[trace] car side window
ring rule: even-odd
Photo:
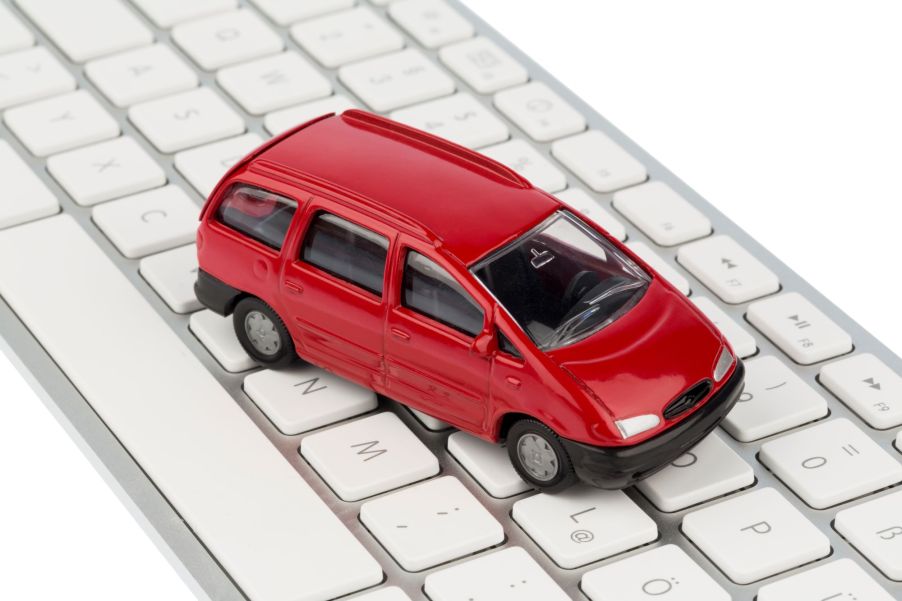
[[[301,259],[334,276],[349,282],[381,297],[383,290],[384,273],[389,242],[386,237],[330,213],[322,212],[315,216],[307,232],[301,252]]]
[[[227,189],[216,213],[216,218],[229,227],[276,250],[280,250],[293,217],[297,209],[297,202],[248,184],[235,184]]]
[[[482,331],[484,321],[482,310],[456,280],[443,268],[423,255],[414,251],[408,251],[405,261],[402,296],[402,305],[432,319],[471,336],[475,336]]]
[[[515,358],[521,359],[522,355],[509,339],[498,329],[496,329],[498,342],[498,347],[500,351]]]

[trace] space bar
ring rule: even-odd
[[[224,568],[252,601],[310,601],[331,599],[381,582],[381,567],[248,418],[216,380],[73,219],[63,215],[0,231],[0,293]]]

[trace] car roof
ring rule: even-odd
[[[538,224],[562,206],[555,198],[535,188],[512,170],[482,155],[423,132],[363,111],[351,110],[339,115],[328,116],[302,126],[264,149],[256,158],[337,186],[365,198],[370,204],[403,222],[414,223],[464,264],[469,265]]]

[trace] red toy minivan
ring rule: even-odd
[[[280,367],[299,357],[485,439],[505,442],[512,462],[521,477],[544,492],[561,490],[579,479],[602,488],[624,488],[673,461],[712,430],[735,403],[743,387],[744,368],[720,332],[691,302],[609,234],[508,168],[477,153],[362,110],[316,118],[266,143],[232,168],[216,187],[202,211],[197,240],[199,264],[196,297],[214,312],[233,316],[235,331],[245,350],[263,365]]]

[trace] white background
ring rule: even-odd
[[[902,320],[899,315],[902,200],[902,80],[900,73],[902,11],[897,2],[829,2],[620,1],[555,0],[551,1],[469,0],[469,5],[583,98],[898,353],[902,353]],[[2,417],[0,424],[0,597],[22,599],[188,599],[192,595],[9,364],[0,357]]]

